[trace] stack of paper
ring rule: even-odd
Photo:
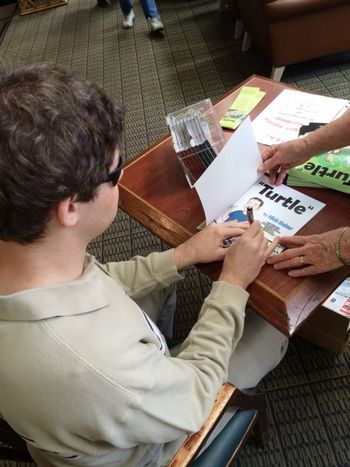
[[[236,129],[239,125],[249,113],[260,101],[264,97],[266,93],[260,90],[260,88],[256,87],[243,86],[239,94],[223,117],[219,122],[222,127],[232,129]]]
[[[313,157],[305,163],[289,170],[287,184],[291,186],[306,186],[313,187],[330,188],[350,194],[350,145],[343,148],[327,152]]]

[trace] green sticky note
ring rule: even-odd
[[[229,109],[225,114],[219,121],[220,125],[225,128],[234,129],[238,127],[239,125],[249,113],[260,101],[264,97],[266,93],[264,91],[260,91],[260,88],[254,87],[244,86],[237,97],[231,105]]]

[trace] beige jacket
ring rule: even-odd
[[[140,297],[157,288],[163,288],[182,278],[176,270],[173,260],[173,250],[160,253],[154,253],[145,258],[137,257],[130,261],[100,265],[94,258],[87,256],[84,274],[78,281],[30,290],[0,297],[0,412],[10,424],[28,443],[32,456],[40,466],[84,465],[89,466],[155,466],[166,465],[187,433],[197,431],[208,414],[216,394],[226,377],[229,358],[242,334],[247,292],[224,282],[216,282],[204,302],[198,321],[182,346],[181,352],[176,358],[171,357],[149,325],[133,298]]]

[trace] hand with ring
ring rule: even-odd
[[[280,254],[270,256],[266,262],[272,265],[276,270],[289,269],[288,275],[292,277],[299,277],[317,274],[333,270],[343,266],[337,257],[336,252],[336,240],[343,228],[339,228],[325,233],[306,236],[302,236],[280,237],[278,240],[279,244],[288,248]]]

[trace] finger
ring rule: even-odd
[[[268,160],[272,158],[274,153],[273,146],[267,146],[269,147],[264,147],[261,152],[261,157],[263,162],[262,166]]]
[[[278,239],[277,237],[274,241],[268,244],[266,249],[265,256],[265,261],[270,256],[274,249],[278,244]]]
[[[220,240],[224,240],[228,239],[232,237],[239,237],[243,235],[246,231],[247,230],[233,228],[235,229],[230,229],[230,231],[224,231],[220,236]]]
[[[295,258],[300,258],[300,256],[306,257],[305,256],[305,251],[303,247],[299,247],[299,248],[295,247],[295,248],[288,249],[279,254],[270,256],[267,260],[269,264],[275,264],[288,260]]]
[[[255,236],[261,233],[263,234],[261,227],[261,225],[259,221],[255,220],[250,226],[247,231],[251,233],[251,235]]]
[[[286,250],[279,254],[275,255],[271,255],[267,260],[268,264],[272,264],[277,266],[286,261],[289,261],[292,266],[296,266],[300,264],[298,263],[304,262],[302,263],[307,262],[305,252],[303,247],[299,248],[297,248]],[[301,260],[302,257],[302,262]]]
[[[259,165],[257,168],[258,172],[265,173],[270,171],[271,170],[272,172],[272,167],[274,167],[274,164],[272,164],[269,162],[273,159],[269,159],[264,162],[260,164]]]
[[[286,176],[287,172],[287,170],[285,169],[281,169],[278,173],[275,183],[277,185],[281,185]]]
[[[290,248],[292,247],[296,247],[305,245],[308,240],[309,242],[310,237],[300,236],[283,236],[279,238],[279,243],[284,246],[286,246]]]
[[[308,264],[308,260],[307,259],[304,255],[300,254],[300,255],[273,264],[274,269],[278,270],[287,268],[291,268],[304,267]],[[269,264],[271,264],[270,261]]]
[[[288,275],[291,277],[302,277],[306,276],[319,274],[321,272],[316,266],[312,265],[310,265],[310,266],[298,269],[288,271]]]
[[[222,224],[221,225],[225,228],[233,228],[248,229],[250,225],[248,221],[244,221],[240,222],[236,221],[228,221],[230,222],[225,222]]]

